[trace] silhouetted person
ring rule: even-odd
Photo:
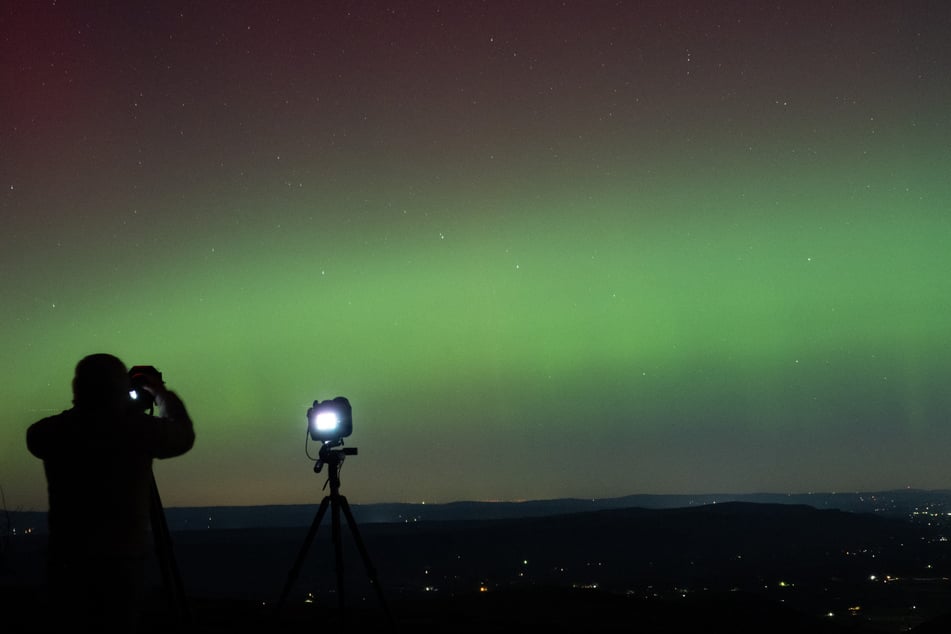
[[[73,384],[73,408],[34,423],[27,431],[27,445],[32,454],[43,460],[48,487],[49,565],[48,571],[51,607],[65,631],[136,631],[146,563],[150,550],[150,506],[153,486],[152,459],[182,455],[194,445],[193,425],[181,400],[156,377],[147,377],[145,388],[153,394],[158,416],[152,416],[131,405],[129,372],[121,360],[110,354],[96,354],[85,357],[77,364]]]

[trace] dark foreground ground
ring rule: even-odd
[[[151,601],[143,619],[142,634],[231,634],[271,632],[278,634],[322,631],[389,632],[422,634],[448,632],[471,633],[499,633],[535,631],[560,632],[636,632],[640,634],[846,634],[871,634],[896,630],[871,625],[848,615],[821,617],[808,616],[761,597],[735,593],[689,596],[677,601],[640,599],[593,590],[554,588],[527,588],[423,599],[387,600],[385,610],[381,602],[365,596],[342,611],[335,602],[288,605],[277,611],[273,605],[245,600],[188,598],[185,615],[177,614],[166,601]],[[3,617],[1,631],[12,634],[37,634],[53,630],[43,626],[43,618],[57,610],[37,588],[3,587],[0,613]],[[951,618],[940,618],[907,631],[919,634],[951,632]]]
[[[145,634],[339,631],[458,632],[607,632],[735,634],[889,634],[951,632],[951,525],[788,505],[738,503],[669,510],[619,509],[550,517],[503,520],[367,523],[361,531],[379,576],[389,614],[383,610],[352,539],[342,539],[346,609],[340,614],[332,537],[325,529],[301,562],[307,527],[191,530],[174,534],[175,555],[187,595],[188,619],[175,619],[154,559],[149,570],[151,593],[142,630]],[[12,542],[0,570],[0,632],[41,633],[43,620],[62,611],[68,596],[48,597],[40,590],[45,558],[46,537],[29,533]],[[288,598],[283,610],[274,610],[280,596]]]

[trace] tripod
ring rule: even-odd
[[[188,621],[190,616],[181,577],[173,551],[173,546],[157,485],[153,473],[151,487],[150,517],[157,558],[166,594],[176,618],[182,621]]]
[[[187,622],[190,617],[183,584],[173,549],[173,545],[158,487],[153,472],[151,478],[150,505],[150,519],[156,555],[166,595],[175,617],[182,622]],[[154,401],[150,401],[147,412],[150,417],[154,414]]]
[[[341,467],[346,455],[357,455],[357,448],[333,448],[342,444],[341,440],[323,443],[319,453],[319,458],[314,468],[314,473],[319,473],[324,465],[328,465],[328,480],[331,492],[323,498],[294,564],[287,577],[277,608],[281,609],[291,588],[296,581],[310,545],[329,506],[331,510],[331,536],[335,553],[335,568],[339,610],[342,623],[346,625],[344,574],[340,519],[340,513],[343,512],[363,561],[366,572],[392,628],[394,623],[385,600],[376,572],[362,539],[346,498],[339,493]]]

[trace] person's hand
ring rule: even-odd
[[[138,380],[140,381],[140,385],[154,397],[164,394],[167,390],[164,385],[164,384],[159,378],[149,374],[143,374]]]

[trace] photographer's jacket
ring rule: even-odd
[[[161,415],[154,417],[137,410],[104,411],[74,408],[36,422],[27,430],[27,445],[32,454],[43,460],[48,485],[50,545],[50,555],[69,557],[83,551],[86,556],[140,557],[148,554],[153,459],[177,456],[186,453],[194,443],[193,425],[181,400],[173,392],[166,392],[159,403]]]

